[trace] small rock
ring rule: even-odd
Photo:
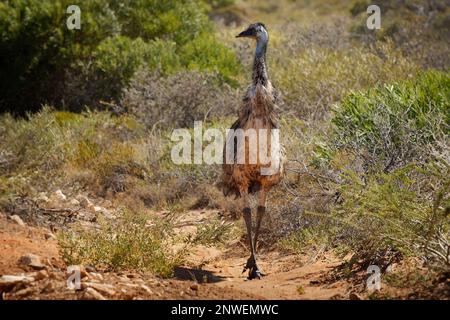
[[[34,254],[29,253],[21,257],[19,263],[24,266],[29,266],[33,268],[33,269],[37,269],[40,270],[45,268],[46,267],[41,261],[40,257]]]
[[[61,201],[66,201],[67,199],[67,198],[59,188],[54,194],[57,199]]]
[[[90,287],[87,287],[86,292],[85,290],[84,297],[85,299],[94,300],[106,300],[106,298],[100,293],[94,289]]]
[[[14,275],[4,275],[0,277],[0,289],[5,289],[10,288],[17,284],[22,283],[26,283],[31,282],[35,280],[33,277],[21,275],[20,276]]]
[[[104,284],[89,282],[85,282],[84,285],[89,288],[92,288],[101,293],[110,296],[116,295],[115,294],[114,286],[108,284]]]
[[[55,291],[55,286],[53,282],[48,282],[46,286],[41,290],[41,294],[42,293],[48,294],[51,293]]]
[[[39,271],[38,271],[34,277],[36,281],[37,281],[47,278],[49,276],[47,271],[45,270],[41,270]]]
[[[153,295],[153,291],[147,286],[143,284],[141,284],[140,287],[144,289],[148,294]]]
[[[85,196],[79,195],[75,198],[79,201],[79,203],[82,207],[86,209],[91,207],[93,206],[92,202]]]
[[[71,199],[69,203],[73,206],[79,206],[80,204],[80,202],[76,199]]]
[[[352,291],[349,295],[349,299],[352,300],[361,300],[361,298],[357,293],[353,292]]]
[[[44,192],[43,192],[39,193],[39,194],[36,199],[37,202],[41,202],[48,203],[50,200],[46,195]]]
[[[103,276],[99,273],[92,272],[90,273],[89,274],[89,278],[94,279],[92,280],[103,281]]]
[[[57,238],[53,233],[49,232],[45,234],[44,237],[46,240],[56,240]]]
[[[34,289],[35,288],[29,287],[22,289],[14,293],[14,296],[19,297],[25,297],[33,293]]]
[[[198,284],[192,284],[190,287],[191,290],[197,291],[199,288]]]
[[[10,216],[10,219],[17,223],[17,224],[21,226],[25,226],[25,224],[21,218],[17,215],[14,215]]]
[[[95,267],[88,265],[86,265],[85,268],[87,272],[92,273],[96,272],[97,271]]]

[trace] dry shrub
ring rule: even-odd
[[[365,10],[371,3],[364,0],[356,3],[353,8],[352,13],[356,18],[351,28],[355,33],[359,39],[367,43],[372,43],[380,39],[383,40],[390,39],[403,53],[407,57],[413,60],[424,69],[439,69],[447,72],[450,62],[450,50],[448,44],[450,40],[449,34],[450,26],[450,13],[448,1],[430,1],[426,0],[402,1],[388,0],[379,4],[382,12],[382,29],[376,32],[369,30],[365,27],[365,21],[367,17]]]
[[[416,65],[403,57],[400,51],[395,49],[392,43],[388,42],[384,43],[378,42],[369,48],[355,45],[350,48],[342,50],[329,49],[313,46],[305,48],[295,54],[287,55],[282,51],[283,59],[277,67],[279,71],[274,74],[276,84],[283,92],[284,103],[282,107],[284,113],[291,113],[301,118],[312,119],[323,119],[328,117],[331,106],[337,102],[346,94],[354,90],[368,88],[378,83],[388,83],[394,80],[408,78],[416,74],[417,70]]]
[[[163,277],[170,277],[173,273],[173,269],[182,263],[184,251],[174,252],[171,246],[171,232],[172,228],[169,220],[149,223],[149,216],[128,212],[124,212],[116,221],[100,221],[98,228],[91,229],[79,228],[76,232],[72,230],[60,232],[58,238],[62,257],[67,264],[86,264],[94,266],[101,270],[128,270],[149,271]]]
[[[135,116],[148,127],[152,128],[156,127],[165,128],[192,127],[195,121],[201,121],[234,113],[239,104],[240,100],[235,91],[226,84],[219,85],[217,74],[210,74],[194,71],[183,71],[167,77],[162,77],[156,73],[149,73],[141,70],[132,81],[129,89],[125,90],[122,103],[126,110]]]

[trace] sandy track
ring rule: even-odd
[[[284,255],[277,252],[263,252],[260,256],[260,266],[267,275],[259,280],[246,280],[246,274],[241,273],[248,254],[243,244],[238,241],[229,246],[210,247],[196,246],[192,251],[185,266],[177,268],[173,279],[160,279],[148,274],[143,274],[134,272],[108,273],[95,272],[94,274],[87,273],[86,277],[82,279],[82,283],[99,283],[107,285],[111,292],[102,293],[105,299],[325,299],[344,298],[348,296],[348,284],[343,282],[323,284],[326,274],[341,262],[330,257],[311,263],[304,263],[301,257],[293,255]],[[0,275],[17,274],[34,275],[36,271],[18,264],[22,255],[29,253],[37,254],[47,266],[46,276],[31,283],[20,284],[8,289],[1,289],[3,299],[93,299],[85,290],[68,290],[66,283],[66,267],[58,255],[57,240],[45,238],[49,230],[40,227],[20,226],[3,216],[0,219]],[[208,219],[214,213],[202,213],[195,211],[184,214],[183,229],[193,231],[192,225]]]

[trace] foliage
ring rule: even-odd
[[[214,36],[214,29],[207,16],[207,6],[201,0],[165,1],[145,0],[120,2],[113,2],[105,0],[93,0],[82,4],[80,8],[82,25],[80,30],[69,30],[66,26],[66,8],[71,4],[68,0],[44,1],[13,0],[0,3],[0,50],[2,57],[0,64],[0,89],[3,94],[0,100],[0,107],[23,115],[27,110],[36,111],[46,102],[69,109],[78,111],[85,105],[99,108],[101,100],[117,101],[120,96],[121,89],[125,87],[137,68],[146,64],[151,69],[158,68],[164,72],[172,72],[181,68],[208,70],[216,70],[225,80],[230,82],[239,70],[237,61],[224,46],[217,42]],[[204,58],[214,57],[210,60]]]
[[[232,238],[233,234],[233,224],[222,220],[215,220],[209,223],[200,225],[198,228],[194,238],[190,240],[193,243],[198,244],[202,244],[208,246],[222,244],[224,244]]]
[[[429,72],[421,75],[415,80],[391,85],[379,86],[366,92],[356,92],[346,96],[335,110],[335,114],[332,121],[334,125],[334,145],[336,149],[348,148],[363,158],[366,166],[375,167],[386,172],[412,161],[419,161],[424,162],[430,154],[426,151],[429,145],[435,145],[439,141],[444,141],[450,132],[450,79],[449,74],[436,72]]]
[[[281,106],[285,112],[293,114],[304,119],[323,119],[327,117],[331,106],[353,90],[367,89],[380,83],[389,83],[396,80],[409,78],[417,74],[417,66],[402,55],[401,51],[395,48],[392,42],[378,42],[368,47],[364,47],[357,43],[350,43],[349,35],[337,21],[336,26],[332,24],[324,27],[314,27],[313,30],[319,30],[313,35],[311,29],[302,29],[292,27],[292,31],[301,34],[292,39],[288,39],[284,45],[272,50],[273,62],[270,66],[274,73],[274,84],[281,90],[284,102]],[[329,33],[334,34],[336,28],[340,36],[340,41],[330,39]]]
[[[147,216],[126,212],[116,221],[101,221],[98,229],[80,229],[76,232],[72,231],[63,231],[58,234],[58,239],[64,261],[68,264],[88,264],[104,270],[130,270],[149,271],[163,277],[171,277],[174,268],[183,262],[181,252],[173,253],[167,242],[167,234],[170,230],[170,226],[166,221],[164,225],[149,224]]]

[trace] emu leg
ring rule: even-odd
[[[258,206],[257,209],[256,227],[255,229],[253,246],[256,254],[257,251],[257,242],[261,225],[262,219],[265,213],[266,208],[263,206]]]
[[[257,209],[256,225],[253,242],[253,246],[255,254],[256,254],[257,250],[258,238],[262,221],[263,218],[265,213],[266,207],[265,208],[266,200],[266,190],[262,189],[259,194],[259,201]],[[266,275],[264,273],[259,270],[259,268],[257,268],[258,272],[258,277]]]
[[[263,188],[259,193],[258,205],[257,210],[256,226],[253,245],[255,252],[257,252],[257,241],[263,217],[264,217],[266,209],[266,192]]]
[[[247,229],[248,242],[249,242],[251,254],[244,268],[243,272],[244,272],[249,269],[248,279],[250,280],[256,278],[260,278],[261,274],[257,266],[256,261],[256,256],[253,244],[252,233],[252,228],[251,211],[250,207],[245,207],[243,210],[243,214]]]

